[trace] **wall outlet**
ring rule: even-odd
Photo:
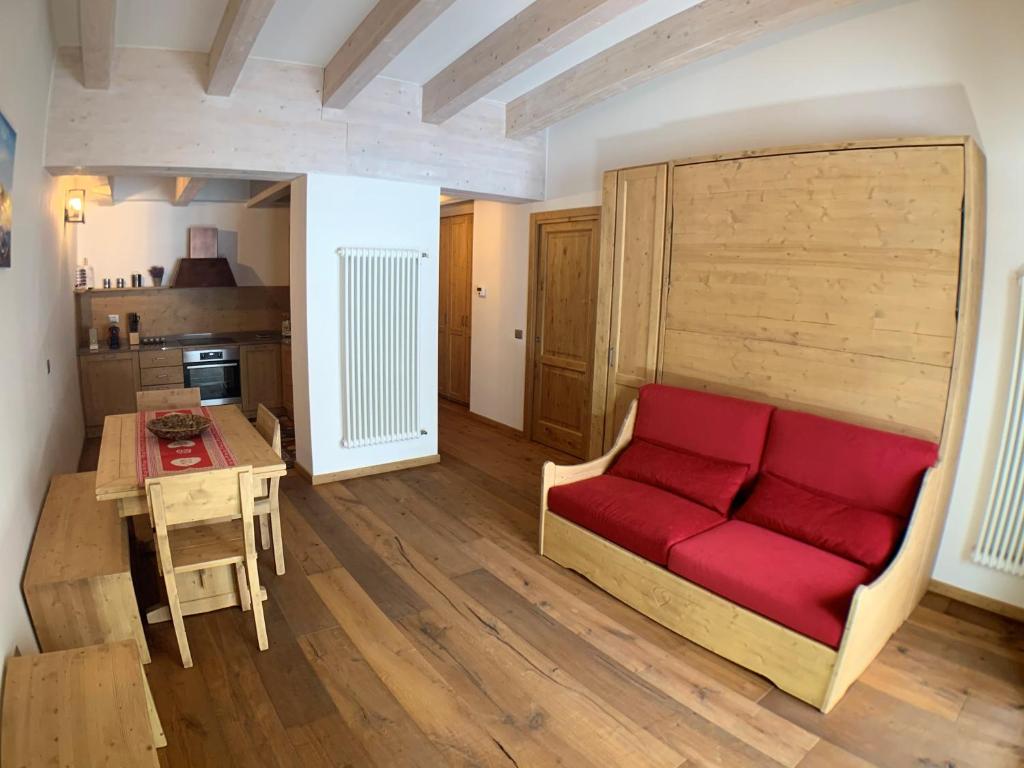
[[[120,314],[108,314],[108,322],[112,324],[120,324]]]
[[[514,332],[514,338],[520,340],[524,339],[524,331],[521,329],[515,329]]]

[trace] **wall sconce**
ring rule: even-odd
[[[84,206],[86,193],[84,189],[69,189],[66,194],[65,209],[65,222],[74,224],[81,223],[85,223],[85,213]]]

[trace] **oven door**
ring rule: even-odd
[[[241,403],[240,365],[238,361],[188,363],[184,364],[184,387],[189,388],[195,387],[200,389],[201,401],[203,405],[215,405]]]

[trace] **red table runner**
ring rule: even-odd
[[[172,413],[195,414],[211,418],[207,407],[141,412],[137,414],[137,474],[140,485],[148,478],[177,473],[198,471],[236,466],[237,462],[215,421],[200,436],[184,440],[171,441],[158,438],[146,428],[147,421]]]

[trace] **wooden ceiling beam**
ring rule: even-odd
[[[172,204],[176,206],[187,206],[193,201],[201,189],[205,186],[207,179],[194,177],[176,177],[175,192]]]
[[[840,9],[862,0],[706,0],[618,43],[614,46],[575,66],[510,102],[506,112],[506,130],[508,138],[518,138],[538,132],[591,106],[664,74],[741,45],[761,36]]]
[[[115,47],[116,0],[79,0],[79,26],[82,61],[82,83],[86,89],[108,89],[110,85]]]
[[[536,0],[429,81],[423,88],[423,120],[429,123],[440,124],[525,70],[627,10],[642,4],[643,0]]]
[[[379,0],[326,66],[324,75],[323,106],[343,109],[413,40],[455,0]]]
[[[207,93],[220,96],[229,96],[235,87],[258,36],[277,0],[229,0],[209,54]]]
[[[267,186],[259,192],[251,196],[246,203],[246,208],[262,208],[275,207],[281,205],[290,201],[291,186],[294,180],[286,180]]]

